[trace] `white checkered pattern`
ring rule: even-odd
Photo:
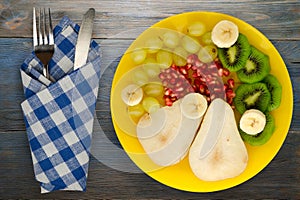
[[[49,70],[52,77],[57,81],[51,84],[42,74],[42,69],[41,64],[33,53],[29,58],[25,60],[20,70],[26,99],[21,105],[24,113],[27,133],[31,151],[34,170],[36,178],[40,183],[42,193],[58,190],[73,190],[84,191],[86,188],[86,180],[88,172],[88,166],[94,116],[94,112],[97,98],[100,73],[100,66],[99,45],[94,41],[91,42],[91,46],[88,58],[88,63],[77,70],[72,71],[75,48],[79,26],[75,24],[65,16],[54,30],[55,40],[55,53],[49,64]]]

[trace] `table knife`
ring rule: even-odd
[[[84,15],[82,21],[78,36],[76,45],[75,50],[74,70],[75,70],[82,66],[86,63],[88,55],[90,44],[92,33],[94,17],[95,17],[95,10],[94,8],[90,8]]]

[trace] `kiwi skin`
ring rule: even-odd
[[[250,135],[246,133],[239,128],[239,131],[241,136],[243,140],[252,146],[259,146],[265,144],[271,137],[272,136],[275,129],[275,120],[273,116],[269,113],[265,113],[266,117],[266,124],[264,130],[256,135]]]
[[[246,62],[245,66],[238,71],[237,70],[237,75],[240,80],[245,83],[251,83],[258,82],[264,79],[270,72],[270,70],[269,57],[257,49],[255,47],[251,46],[251,52]]]
[[[240,33],[238,38],[236,42],[232,47],[228,48],[218,48],[218,56],[223,66],[232,72],[237,71],[244,67],[249,56],[251,52],[251,47],[246,36]],[[230,59],[229,57],[233,57],[234,55],[235,57]]]
[[[257,83],[247,84],[243,84],[239,85],[235,92],[237,94],[236,95],[233,101],[237,111],[241,114],[243,114],[246,110],[254,108],[264,112],[266,111],[270,103],[271,97],[271,95],[265,83],[259,82]]]
[[[282,87],[277,78],[274,76],[270,74],[269,74],[261,81],[264,83],[265,83],[271,95],[271,98],[270,103],[267,109],[269,112],[276,109],[280,106],[281,102],[282,94]]]

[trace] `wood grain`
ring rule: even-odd
[[[32,26],[27,26],[32,24],[32,7],[51,7],[53,14],[53,20],[55,24],[60,20],[62,16],[67,15],[76,23],[80,23],[82,14],[90,7],[94,7],[96,10],[95,30],[93,38],[108,38],[114,35],[130,30],[143,28],[144,29],[161,20],[172,15],[186,12],[203,10],[207,11],[220,12],[234,16],[243,20],[254,26],[262,32],[269,38],[273,40],[294,40],[300,38],[300,9],[299,2],[291,0],[281,1],[256,1],[252,0],[236,1],[208,1],[179,1],[177,0],[163,1],[133,0],[129,1],[112,1],[108,0],[102,1],[92,0],[88,2],[76,0],[71,2],[63,1],[59,4],[55,1],[49,1],[45,0],[39,1],[28,1],[13,0],[9,1],[4,1],[1,5],[1,18],[0,37],[31,37],[32,33]],[[122,35],[128,38],[132,38],[131,35]]]
[[[144,0],[116,1],[104,0],[100,1],[92,0],[88,2],[78,0],[61,2],[42,0],[2,0],[0,4],[0,159],[0,199],[14,198],[39,199],[45,198],[54,199],[99,199],[103,198],[134,199],[140,198],[197,199],[239,199],[243,198],[260,199],[300,199],[300,104],[300,55],[300,2],[296,0],[272,0],[262,1],[250,0],[228,1],[224,0],[212,1],[178,1],[174,0],[166,1],[159,0],[153,1]],[[101,46],[103,52],[101,85],[96,106],[96,119],[108,139],[118,148],[122,148],[115,133],[111,120],[109,105],[111,83],[116,68],[122,54],[139,33],[160,20],[178,13],[200,10],[214,11],[229,14],[239,18],[253,25],[267,36],[278,50],[285,62],[293,85],[294,99],[294,109],[292,123],[284,144],[272,162],[255,177],[236,187],[224,191],[212,193],[192,193],[173,189],[157,182],[143,173],[130,173],[118,171],[107,166],[92,156],[90,161],[88,183],[86,192],[66,192],[58,191],[43,195],[40,194],[38,182],[35,181],[27,138],[20,104],[24,99],[19,70],[21,64],[32,51],[31,26],[32,18],[31,14],[33,6],[38,7],[52,7],[54,25],[66,14],[74,21],[80,23],[82,15],[89,7],[93,7],[97,10],[93,36]],[[120,165],[127,166],[129,162],[117,155],[112,160]],[[97,133],[99,126],[94,126]]]

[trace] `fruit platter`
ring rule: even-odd
[[[260,32],[252,26],[237,18],[224,14],[212,12],[191,12],[177,15],[167,18],[155,24],[142,33],[129,47],[120,61],[114,77],[111,93],[111,110],[114,127],[118,138],[123,148],[135,164],[144,172],[158,182],[177,189],[194,192],[211,192],[227,189],[243,183],[256,175],[270,163],[282,146],[287,135],[292,117],[293,103],[292,87],[288,72],[280,55],[270,41]]]

